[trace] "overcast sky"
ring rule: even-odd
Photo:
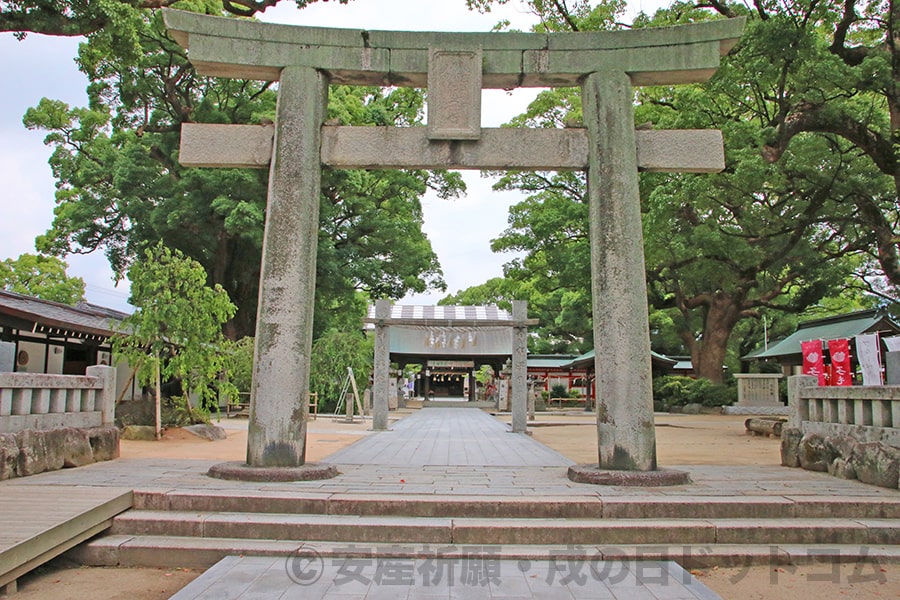
[[[0,99],[0,260],[35,251],[34,239],[49,228],[53,215],[55,181],[47,163],[51,149],[42,143],[46,132],[25,130],[21,116],[44,97],[65,101],[73,106],[85,106],[87,81],[74,64],[79,39],[30,35],[18,42],[9,32],[0,36],[0,80],[4,81]],[[465,197],[448,201],[429,196],[424,199],[425,230],[440,260],[451,294],[502,274],[502,264],[512,256],[492,254],[489,243],[505,229],[509,206],[519,200],[518,194],[492,192],[490,180],[482,179],[477,171],[463,172],[469,190]],[[509,19],[513,27],[527,31],[534,19],[514,0],[487,15],[466,11],[464,0],[355,0],[347,5],[331,2],[317,2],[300,11],[291,0],[285,0],[261,16],[263,20],[280,23],[367,29],[435,31],[489,31],[499,19]],[[128,282],[115,286],[104,255],[68,256],[69,274],[84,278],[89,302],[127,311]],[[482,126],[497,126],[523,111],[536,91],[523,89],[512,94],[488,89],[484,92]],[[434,304],[444,293],[407,297],[403,304]],[[633,10],[650,11],[667,0],[630,1]]]

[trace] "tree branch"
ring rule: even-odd
[[[893,286],[900,287],[900,238],[885,215],[870,197],[858,196],[854,201],[859,211],[859,215],[865,226],[870,227],[874,233],[877,251],[877,258],[885,276]]]
[[[853,24],[859,20],[855,10],[856,0],[844,0],[844,6],[841,20],[837,24],[832,44],[829,48],[830,52],[841,58],[847,64],[853,66],[859,65],[869,55],[869,50],[866,46],[846,47],[847,35]]]
[[[705,2],[700,2],[696,4],[696,8],[711,8],[723,16],[730,18],[737,17],[736,13],[724,2],[717,0],[709,0]]]
[[[244,0],[223,0],[223,7],[229,12],[236,15],[248,17],[252,16],[258,12],[263,12],[268,8],[276,5],[280,0],[262,0],[258,1]]]
[[[558,0],[553,0],[553,3],[557,11],[568,26],[570,27],[571,31],[576,32],[580,30],[577,24],[573,19],[570,14],[567,7],[565,5],[565,1],[561,2]]]
[[[0,32],[14,32],[22,39],[26,33],[33,33],[62,36],[84,36],[102,29],[108,25],[110,20],[108,15],[94,3],[83,3],[87,5],[80,11],[72,8],[71,3],[49,2],[37,0],[19,3],[15,10],[10,10],[8,1],[0,4]],[[235,15],[249,17],[278,4],[281,0],[222,0],[225,10]],[[176,5],[181,0],[119,0],[122,4],[126,4],[138,9],[158,9]],[[295,0],[299,9],[317,0]],[[337,0],[342,4],[346,4],[350,0]]]
[[[842,112],[835,115],[827,113],[823,104],[803,103],[794,107],[791,114],[787,115],[778,128],[778,132],[775,143],[763,147],[763,156],[769,162],[776,162],[787,148],[794,136],[802,132],[832,133],[846,139],[858,147],[870,157],[881,172],[892,177],[900,177],[900,165],[890,140],[871,130]]]

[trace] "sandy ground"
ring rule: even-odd
[[[694,464],[723,465],[763,465],[780,464],[780,441],[771,438],[746,435],[744,426],[745,416],[703,415],[673,415],[656,415],[657,452],[659,464],[664,466]],[[597,463],[596,415],[574,410],[565,414],[537,414],[536,426],[531,428],[534,439],[556,450],[577,463]]]
[[[180,429],[166,430],[162,442],[122,440],[120,446],[121,458],[151,458],[216,459],[224,461],[245,460],[247,451],[247,418],[238,418],[217,420],[216,424],[224,428],[228,436],[226,440],[211,442]],[[357,418],[354,423],[347,423],[345,419],[328,416],[321,416],[316,419],[309,421],[307,437],[307,462],[315,462],[356,441],[369,433],[371,421]]]
[[[828,565],[806,567],[759,567],[693,570],[695,576],[727,600],[820,600],[841,599],[876,600],[900,598],[900,568],[894,565]],[[183,569],[97,568],[74,565],[61,557],[19,580],[18,600],[81,600],[88,598],[155,600],[169,597],[201,573]],[[744,417],[712,415],[657,415],[657,440],[659,461],[662,466],[685,464],[746,465],[779,465],[779,440],[744,434]],[[230,419],[220,422],[228,434],[228,440],[209,442],[180,430],[169,430],[161,442],[122,441],[121,457],[157,457],[244,460],[246,452],[246,420]],[[577,410],[563,413],[540,414],[532,430],[534,438],[577,462],[597,462],[595,417]],[[309,424],[307,459],[316,461],[366,435],[371,423],[359,421],[352,425],[324,416]]]

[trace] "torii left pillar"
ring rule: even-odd
[[[324,74],[312,68],[292,66],[282,69],[279,86],[276,127],[270,172],[255,345],[255,357],[248,434],[247,463],[217,465],[210,470],[210,475],[227,478],[263,480],[318,479],[335,476],[334,466],[305,465],[306,436],[309,411],[308,393],[313,325],[321,169],[320,158],[321,129],[327,109],[328,79]]]
[[[307,391],[312,340],[321,170],[319,155],[321,129],[327,105],[328,81],[324,75],[312,68],[290,67],[284,69],[280,78],[273,159],[271,163],[255,345],[255,359],[248,436],[247,465],[259,467],[291,467],[304,465],[308,412]]]

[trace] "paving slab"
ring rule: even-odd
[[[232,494],[238,497],[265,494],[294,495],[326,501],[334,495],[396,497],[418,496],[469,498],[473,496],[504,498],[553,497],[574,500],[602,499],[610,503],[620,498],[619,507],[643,498],[663,503],[673,499],[689,500],[701,507],[704,498],[725,503],[734,498],[759,498],[761,508],[787,502],[805,506],[796,516],[826,516],[836,498],[858,504],[850,513],[860,517],[897,517],[898,491],[840,479],[825,474],[777,466],[678,466],[690,474],[692,484],[657,488],[597,486],[572,482],[566,476],[566,469],[572,462],[526,435],[509,433],[506,425],[477,409],[426,408],[396,422],[391,431],[374,433],[322,461],[336,465],[340,474],[332,480],[265,483],[218,480],[205,476],[214,460],[122,459],[2,482],[0,486],[64,485],[75,486],[121,487],[148,492],[166,493],[176,490],[183,493]],[[444,450],[435,454],[431,438],[441,439]],[[479,454],[461,450],[476,445],[483,446]],[[469,463],[474,456],[483,457],[482,464]]]
[[[719,596],[672,561],[580,560],[504,560],[487,556],[445,558],[437,554],[426,558],[382,557],[323,557],[314,551],[301,549],[291,557],[266,557],[228,556],[173,596],[173,600],[285,598],[356,598],[367,600],[414,598],[470,599],[474,600],[534,598],[613,600],[629,598],[653,600],[722,600]]]
[[[578,484],[567,479],[565,467],[436,466],[432,465],[338,465],[339,475],[330,481],[262,483],[218,480],[204,475],[214,460],[119,459],[101,463],[0,482],[0,494],[7,488],[41,485],[127,488],[142,492],[201,491],[208,494],[232,494],[236,496],[269,493],[326,498],[336,495],[378,495],[388,500],[413,494],[440,497],[494,496],[499,498],[556,497],[613,500],[649,499],[659,502],[690,499],[696,502],[698,516],[704,498],[725,502],[736,497],[786,499],[797,504],[798,516],[815,517],[828,510],[829,501],[839,497],[844,503],[858,501],[856,516],[896,518],[900,491],[839,479],[826,474],[777,466],[678,466],[691,474],[692,484],[660,488],[632,488]]]
[[[329,462],[350,465],[383,465],[448,466],[455,465],[478,466],[570,466],[574,462],[524,434],[513,434],[506,425],[478,408],[450,408],[430,407],[421,410],[395,423],[391,430],[368,436],[328,457]]]

